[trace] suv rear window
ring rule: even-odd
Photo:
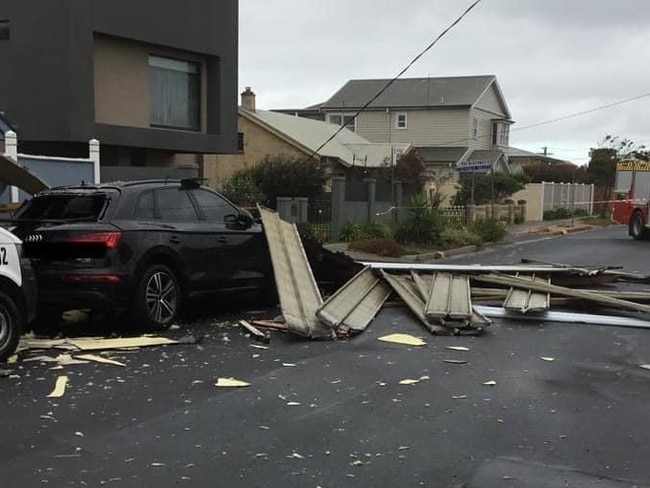
[[[75,194],[63,194],[61,195],[46,195],[35,198],[29,202],[18,213],[16,218],[20,220],[86,220],[91,221],[98,220],[102,214],[108,200],[106,194],[81,195]]]

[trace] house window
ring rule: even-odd
[[[405,113],[396,113],[395,124],[395,128],[398,129],[406,129],[407,127],[407,114]]]
[[[345,126],[345,127],[353,132],[356,132],[356,121],[355,114],[350,114],[343,113],[339,114],[329,114],[328,119],[329,123],[341,126]]]
[[[503,146],[507,146],[509,143],[509,125],[503,124],[502,123],[499,139],[499,144]]]
[[[509,124],[494,122],[492,126],[492,145],[507,146],[509,143]]]
[[[245,137],[243,132],[238,132],[238,150],[239,152],[243,152],[244,150],[244,137]]]
[[[196,63],[154,56],[149,56],[150,88],[150,125],[156,127],[162,127],[179,129],[200,130],[200,91],[201,84],[200,65]]]
[[[479,125],[479,121],[478,117],[473,117],[472,124],[472,140],[478,140]]]
[[[9,40],[10,38],[10,28],[9,21],[7,20],[0,20],[0,41],[5,40]]]

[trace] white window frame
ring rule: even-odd
[[[396,112],[395,115],[395,129],[401,130],[405,130],[408,128],[407,117],[407,113],[405,112]],[[403,125],[401,122],[402,118],[403,120]]]
[[[355,113],[351,112],[340,112],[338,113],[329,113],[327,117],[328,122],[339,126],[343,126],[346,118],[351,118],[355,116]],[[354,117],[351,123],[345,124],[345,127],[353,132],[357,132],[357,119],[358,118]],[[334,116],[340,118],[340,121],[336,122],[331,120]]]
[[[479,126],[479,121],[478,117],[474,116],[472,122],[472,140],[476,141],[478,140]]]

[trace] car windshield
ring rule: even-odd
[[[60,194],[58,195],[46,195],[35,198],[27,203],[16,215],[16,220],[60,220],[64,221],[89,220],[98,220],[103,212],[108,198],[106,194],[81,195],[79,194]]]

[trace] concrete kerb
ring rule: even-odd
[[[529,225],[516,226],[509,230],[508,236],[504,241],[465,246],[451,249],[434,251],[398,257],[384,257],[372,254],[354,252],[347,249],[347,243],[336,243],[324,245],[329,251],[346,253],[354,260],[398,262],[407,262],[419,263],[483,251],[496,247],[525,242],[529,240],[535,240],[565,235],[594,229],[596,226],[579,222],[562,221],[549,223],[536,223]]]

